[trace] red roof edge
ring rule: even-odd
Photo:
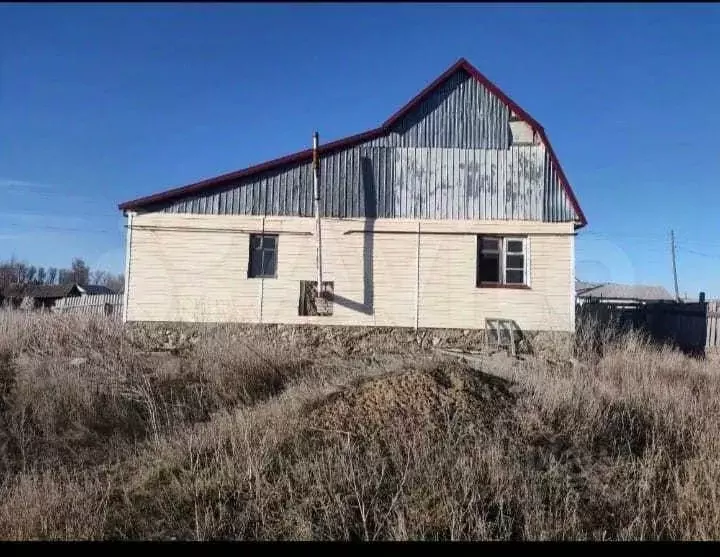
[[[426,96],[430,94],[458,69],[462,69],[482,84],[502,101],[521,118],[528,123],[543,141],[559,176],[563,187],[579,219],[578,228],[585,226],[587,221],[574,193],[542,126],[514,101],[464,58],[462,57],[385,121],[380,127],[345,138],[334,141],[320,146],[319,151],[321,155],[341,149],[349,148],[360,143],[380,137],[385,134],[404,116],[420,104]],[[136,209],[155,203],[171,200],[181,196],[190,195],[211,187],[215,187],[237,179],[250,176],[288,164],[304,162],[312,159],[312,149],[307,149],[240,170],[214,177],[191,184],[122,203],[117,207],[123,211]]]

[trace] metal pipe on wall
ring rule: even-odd
[[[317,252],[316,258],[317,264],[317,297],[321,296],[322,290],[322,248],[321,225],[320,209],[319,160],[319,154],[318,150],[319,136],[317,130],[313,135],[313,171],[314,193],[314,208],[316,220],[316,230]]]

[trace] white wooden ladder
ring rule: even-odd
[[[525,337],[515,321],[510,319],[494,318],[486,318],[486,343],[498,349],[503,349],[508,351],[512,356],[516,355],[518,344]]]

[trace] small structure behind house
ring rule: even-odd
[[[576,280],[575,284],[576,298],[578,306],[590,301],[618,305],[626,304],[631,305],[662,301],[674,301],[672,294],[662,286],[656,286],[636,284],[604,283],[595,283]]]
[[[81,292],[77,284],[69,283],[70,284],[52,285],[12,284],[4,288],[2,292],[2,296],[4,305],[16,309],[22,308],[27,309],[50,309],[54,307],[58,300],[66,298],[77,297],[81,296]]]

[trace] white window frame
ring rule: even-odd
[[[489,234],[478,234],[477,237],[478,246],[476,254],[476,258],[482,254],[482,248],[480,243],[482,238],[491,238],[499,240],[500,250],[487,250],[486,253],[498,253],[499,273],[500,282],[480,282],[477,277],[479,260],[476,260],[476,287],[481,288],[503,287],[514,288],[530,288],[529,239],[527,236],[505,236]],[[508,242],[516,242],[518,241],[522,243],[522,252],[512,252],[512,254],[523,255],[523,269],[512,267],[507,269]],[[523,282],[519,283],[507,283],[506,270],[523,270]]]

